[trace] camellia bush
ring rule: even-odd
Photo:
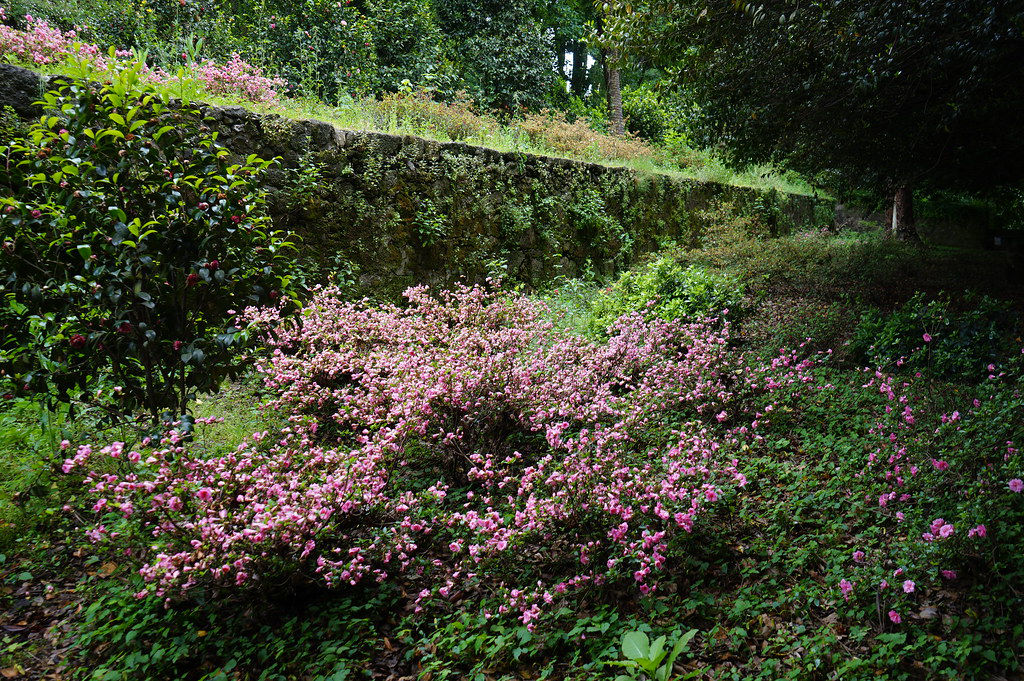
[[[732,414],[753,396],[799,378],[810,364],[789,361],[739,372],[739,356],[727,346],[728,329],[626,315],[614,326],[609,342],[596,344],[576,334],[556,330],[541,303],[516,295],[469,287],[435,297],[419,287],[408,291],[409,305],[372,307],[343,301],[332,291],[322,291],[294,320],[282,319],[276,307],[249,311],[248,320],[271,333],[273,353],[260,367],[284,422],[279,432],[258,433],[236,450],[214,458],[195,453],[173,431],[161,444],[129,452],[123,445],[69,448],[64,472],[85,475],[98,522],[89,534],[101,547],[142,549],[145,588],[137,595],[181,599],[196,589],[276,589],[306,574],[329,586],[399,579],[423,602],[445,602],[479,586],[501,596],[492,614],[512,613],[529,626],[554,602],[583,587],[622,582],[650,594],[663,578],[672,548],[697,528],[704,510],[747,483],[731,453],[739,451],[739,430],[727,431]]]
[[[222,380],[240,370],[244,336],[233,315],[246,306],[274,305],[290,282],[286,270],[291,245],[284,235],[271,229],[256,178],[270,164],[253,156],[234,164],[195,111],[184,104],[171,106],[171,93],[150,81],[142,64],[131,64],[111,73],[109,81],[101,84],[75,79],[58,80],[41,102],[45,112],[25,136],[0,149],[0,290],[5,341],[0,350],[0,380],[13,395],[47,396],[64,402],[105,393],[106,405],[122,416],[144,410],[155,418],[163,409],[182,414],[195,392],[216,390]]]

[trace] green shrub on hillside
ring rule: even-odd
[[[678,319],[690,321],[708,317],[727,317],[732,320],[737,319],[742,311],[743,285],[734,277],[696,266],[683,268],[673,258],[665,256],[641,267],[625,272],[609,287],[600,292],[591,303],[591,316],[588,331],[595,335],[603,335],[611,324],[623,314],[639,311],[664,320]]]
[[[648,87],[627,88],[623,93],[622,104],[627,129],[641,138],[650,142],[659,143],[664,141],[665,133],[669,131],[672,126],[672,122],[669,112],[660,100],[657,94]]]

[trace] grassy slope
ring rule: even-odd
[[[686,150],[687,163],[682,165],[666,159],[652,147],[649,154],[639,153],[627,158],[609,158],[596,155],[590,149],[585,153],[571,154],[561,153],[549,147],[531,142],[522,130],[512,125],[481,126],[482,132],[458,140],[468,144],[504,152],[520,152],[628,168],[644,173],[668,175],[675,178],[689,179],[804,195],[819,193],[800,178],[779,172],[767,165],[738,170],[730,169],[710,151]],[[397,123],[393,120],[383,121],[373,115],[366,103],[355,100],[345,106],[333,106],[313,98],[284,98],[268,103],[247,101],[234,97],[212,94],[196,81],[186,81],[179,89],[182,96],[219,105],[241,105],[258,113],[275,114],[297,120],[310,119],[324,121],[343,129],[416,136],[443,142],[453,141],[443,130],[443,125]],[[64,66],[42,67],[37,65],[23,64],[42,74],[59,75],[69,72]]]

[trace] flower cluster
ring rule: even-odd
[[[784,354],[766,366],[743,368],[742,357],[728,346],[729,325],[646,320],[639,314],[623,316],[612,328],[610,341],[600,344],[555,328],[541,302],[474,286],[432,296],[424,287],[407,290],[409,305],[373,307],[341,300],[333,290],[319,292],[297,320],[281,319],[272,307],[246,312],[251,323],[271,331],[272,354],[259,367],[278,398],[270,405],[288,418],[280,432],[256,434],[233,453],[205,458],[189,451],[173,433],[156,448],[125,454],[122,448],[81,449],[64,464],[67,472],[85,471],[102,524],[91,531],[94,538],[144,537],[150,552],[140,572],[150,584],[146,593],[179,598],[196,585],[258,585],[306,566],[328,585],[401,577],[412,582],[422,601],[454,599],[471,585],[485,582],[505,599],[495,613],[515,612],[529,627],[551,603],[577,588],[613,582],[634,584],[642,594],[655,590],[676,546],[697,529],[702,510],[747,482],[729,453],[740,449],[740,428],[724,429],[744,409],[738,395],[796,381],[808,365]]]
[[[69,59],[81,59],[99,71],[113,69],[118,61],[133,58],[133,52],[118,49],[108,53],[95,44],[80,41],[77,31],[61,31],[51,26],[45,21],[26,15],[26,30],[20,30],[2,23],[7,18],[0,6],[0,57],[6,57],[14,61],[37,66],[58,64]],[[278,96],[278,89],[287,85],[286,80],[264,76],[260,68],[245,61],[236,53],[227,64],[220,64],[209,59],[190,65],[195,77],[212,94],[237,96],[252,102],[274,102]],[[161,70],[146,67],[144,71],[146,78],[152,82],[168,84],[173,82],[179,77]]]
[[[871,432],[878,445],[867,453],[866,464],[859,476],[872,491],[864,503],[880,515],[879,523],[891,523],[898,539],[891,550],[868,561],[861,550],[853,554],[855,569],[884,594],[889,586],[888,573],[901,578],[903,596],[895,592],[889,600],[905,600],[929,582],[958,579],[957,564],[980,569],[983,555],[990,561],[998,544],[989,537],[989,527],[998,528],[1003,518],[1012,523],[1014,504],[1006,495],[1024,488],[1024,483],[1011,475],[1020,471],[1022,462],[1016,443],[1022,435],[1020,425],[1024,409],[1018,385],[993,365],[987,366],[987,379],[973,395],[957,396],[933,392],[933,384],[917,374],[913,379],[901,379],[881,371],[872,371],[862,389],[873,396],[874,422]],[[847,601],[853,588],[845,577],[838,585]],[[899,612],[894,611],[893,623],[900,622]],[[911,572],[917,581],[904,578]]]
[[[193,65],[195,76],[211,94],[240,96],[247,100],[255,102],[271,102],[277,99],[278,94],[277,89],[288,85],[284,79],[264,76],[260,68],[242,59],[238,54],[234,53],[230,61],[225,64],[220,64],[208,59]]]
[[[7,17],[0,6],[0,55],[9,55],[19,61],[39,65],[52,64],[61,61],[73,53],[77,38],[76,32],[72,31],[64,32],[52,27],[45,21],[34,18],[30,15],[26,15],[27,30],[22,31],[3,23]]]

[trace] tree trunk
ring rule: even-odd
[[[569,79],[566,73],[567,60],[566,57],[568,47],[565,40],[556,38],[555,43],[555,55],[558,73],[561,78]]]
[[[610,50],[606,53],[605,62],[607,89],[607,94],[610,117],[610,134],[621,136],[625,133],[624,127],[620,78],[620,71],[617,64],[618,50]]]
[[[914,219],[912,190],[909,185],[902,184],[896,187],[894,196],[891,219],[891,233],[893,237],[903,240],[914,241],[918,240]]]
[[[573,55],[573,62],[571,80],[571,90],[574,95],[581,98],[585,96],[587,87],[588,63],[589,55],[586,46],[581,42],[576,41],[573,45],[572,53]]]

